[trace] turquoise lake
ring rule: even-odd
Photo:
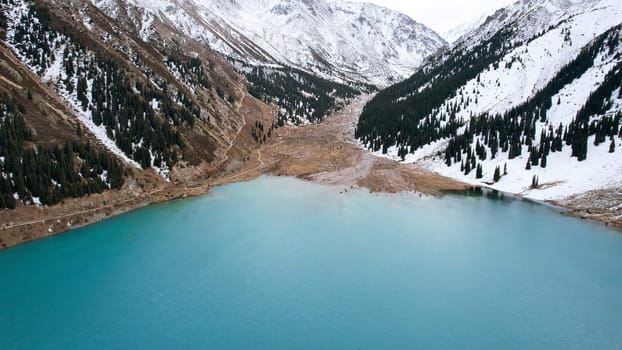
[[[0,252],[0,349],[622,349],[622,234],[604,227],[561,215],[556,210],[518,200],[493,200],[483,197],[453,196],[425,198],[414,195],[377,195],[312,184],[289,178],[264,177],[254,181],[217,188],[209,196],[149,207],[78,230]]]

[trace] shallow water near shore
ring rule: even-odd
[[[0,349],[257,349],[441,349],[462,348],[495,349],[622,349],[622,235],[599,225],[565,216],[552,209],[518,200],[496,200],[471,196],[419,197],[415,195],[378,195],[323,186],[288,178],[263,177],[257,180],[217,188],[208,196],[144,208],[78,230],[0,252]]]

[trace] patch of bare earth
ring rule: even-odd
[[[266,173],[283,176],[293,176],[324,184],[341,185],[355,188],[359,187],[366,188],[373,192],[386,192],[391,193],[407,191],[415,191],[430,194],[438,194],[444,191],[466,190],[466,185],[415,166],[408,166],[383,158],[376,157],[358,146],[354,139],[354,131],[359,115],[370,96],[364,96],[332,115],[322,124],[296,128],[287,127],[276,130],[270,142],[259,150],[263,166],[256,169],[258,174]]]
[[[157,202],[173,199],[182,195],[176,187],[163,181],[159,176],[152,172],[141,172],[137,171],[121,190],[106,192],[76,199],[66,199],[60,204],[52,206],[37,207],[33,206],[22,206],[14,210],[0,210],[0,249],[10,247],[18,244],[53,235],[75,228],[96,222],[106,218]]]
[[[569,214],[584,219],[600,222],[615,229],[622,230],[622,189],[618,188],[613,189],[599,190],[589,192],[571,197],[567,199],[553,203],[569,209]]]

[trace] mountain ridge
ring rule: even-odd
[[[287,65],[342,83],[350,81],[383,86],[406,77],[428,56],[446,43],[437,33],[403,14],[373,4],[329,1],[249,0],[228,1],[198,0],[180,2],[169,0],[154,1],[131,0],[127,2],[144,11],[140,20],[141,32],[149,34],[144,28],[150,26],[155,18],[176,27],[190,37],[206,43],[220,53],[253,65],[262,64]],[[120,3],[115,0],[93,0],[93,4],[111,15],[121,11]]]

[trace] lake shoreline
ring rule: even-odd
[[[317,180],[307,177],[276,175],[269,173],[262,173],[257,176],[226,179],[218,180],[218,184],[214,185],[207,184],[193,188],[169,188],[165,195],[142,198],[133,203],[129,203],[116,207],[112,204],[107,207],[95,209],[86,216],[82,213],[70,213],[61,219],[56,217],[44,219],[40,222],[23,225],[24,229],[42,232],[41,234],[34,233],[20,242],[9,244],[3,240],[4,245],[0,245],[0,251],[34,241],[54,236],[95,224],[110,218],[140,209],[155,205],[204,196],[209,194],[212,189],[240,182],[252,181],[262,176],[290,177],[320,185],[343,187],[347,190],[366,190],[371,193],[380,194],[418,193],[441,198],[446,195],[461,196],[475,195],[496,199],[498,195],[503,199],[519,200],[550,208],[564,215],[581,220],[586,220],[615,230],[622,233],[622,227],[606,220],[593,219],[585,216],[575,209],[564,206],[554,201],[540,201],[524,197],[519,194],[505,192],[482,186],[467,186],[463,189],[441,189],[433,193],[425,193],[414,191],[405,191],[395,192],[375,191],[368,188],[353,186],[346,187],[342,184],[329,184],[324,181]],[[0,231],[3,237],[14,228],[1,227]],[[67,225],[62,223],[75,221],[79,219],[75,224]],[[50,232],[48,227],[55,227]]]
[[[622,306],[615,302],[622,288],[622,278],[616,268],[621,261],[622,236],[606,228],[560,215],[555,211],[517,199],[492,200],[480,195],[432,197],[415,194],[374,194],[364,189],[350,191],[341,186],[325,186],[291,177],[263,176],[254,181],[213,188],[209,196],[150,206],[68,234],[1,252],[0,269],[7,286],[0,291],[0,300],[5,301],[1,319],[8,321],[0,332],[9,347],[44,348],[50,344],[62,348],[113,348],[131,344],[135,348],[191,348],[197,344],[216,344],[223,348],[245,349],[259,343],[271,347],[347,348],[416,347],[445,348],[470,344],[474,347],[538,347],[543,335],[560,335],[547,345],[604,348],[617,342]],[[450,345],[446,329],[459,329],[463,324],[470,328],[456,333]],[[317,331],[322,337],[308,336],[311,328]],[[419,333],[435,335],[424,339]],[[57,323],[60,310],[64,321]]]
[[[139,197],[123,200],[120,205],[114,203],[101,207],[73,212],[68,212],[64,215],[52,216],[33,221],[5,224],[0,227],[0,251],[38,240],[48,238],[98,223],[107,219],[149,206],[161,204],[208,195],[212,189],[240,182],[252,181],[262,176],[289,177],[325,186],[338,186],[353,190],[364,190],[365,188],[336,183],[328,183],[324,180],[317,180],[307,176],[276,175],[271,173],[248,174],[236,174],[197,186],[193,188],[188,188],[171,185],[167,188],[159,191],[158,195],[148,194],[144,197]],[[445,193],[459,193],[465,189],[440,188],[424,194],[428,195],[441,196]],[[130,195],[121,191],[113,191],[90,197],[102,197],[106,195],[117,195],[120,200]],[[37,210],[54,209],[62,209],[67,204],[60,204],[52,207],[36,208]],[[387,192],[368,189],[370,193],[404,193],[407,191],[395,191]],[[26,210],[33,210],[31,206],[18,207],[15,211]],[[67,200],[67,202],[74,202],[82,200],[80,198]],[[4,214],[12,212],[6,210]]]
[[[191,183],[168,183],[155,173],[146,175],[140,172],[135,172],[131,181],[150,184],[148,189],[135,184],[119,191],[109,191],[83,198],[65,200],[65,203],[50,207],[37,208],[32,206],[22,206],[13,211],[0,211],[0,250],[96,223],[110,217],[148,206],[180,199],[205,195],[213,188],[233,183],[252,180],[264,175],[292,177],[324,185],[336,185],[354,189],[366,189],[373,193],[395,193],[412,192],[438,196],[448,193],[462,193],[488,187],[466,184],[415,165],[405,165],[393,160],[376,156],[361,148],[354,138],[354,131],[357,119],[370,96],[362,96],[328,118],[323,123],[301,127],[285,127],[276,129],[266,143],[250,148],[247,152],[226,156],[229,162],[220,164],[211,172],[200,172],[192,178]],[[543,205],[552,206],[566,215],[589,220],[622,231],[622,217],[615,221],[604,207],[593,216],[589,200],[585,209],[571,202],[549,201],[537,201],[523,197],[519,194],[506,194]],[[230,169],[229,164],[238,164]]]

